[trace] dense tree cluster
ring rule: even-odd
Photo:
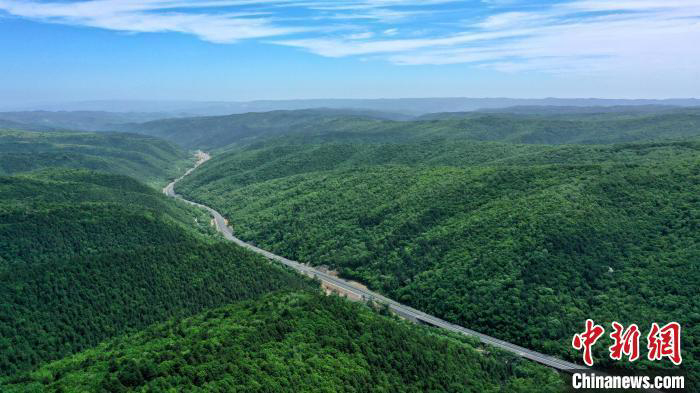
[[[382,316],[362,305],[348,302],[336,296],[326,296],[310,292],[270,294],[261,299],[210,310],[184,320],[173,320],[150,327],[138,333],[111,340],[95,348],[42,367],[37,371],[12,378],[1,388],[6,392],[72,392],[76,391],[135,392],[404,392],[533,392],[542,393],[563,391],[562,380],[555,372],[516,357],[486,348],[462,337],[440,335],[436,332]]]
[[[0,177],[0,343],[0,373],[8,375],[93,346],[107,338],[136,330],[169,318],[187,316],[203,310],[283,288],[306,288],[313,284],[242,249],[207,236],[209,218],[129,178],[81,170],[48,170],[24,176]],[[201,231],[197,231],[193,217],[198,217]]]
[[[693,384],[700,380],[700,310],[696,301],[700,279],[700,140],[700,115],[695,111],[555,115],[486,113],[436,115],[408,122],[323,109],[159,121],[138,125],[138,131],[163,137],[187,147],[222,148],[215,156],[178,185],[177,192],[216,208],[229,218],[238,236],[293,259],[329,266],[396,299],[452,321],[531,348],[573,360],[581,356],[570,348],[572,334],[582,331],[583,321],[637,323],[644,331],[651,322],[679,321],[682,325],[684,366]],[[358,391],[553,392],[562,388],[561,379],[552,371],[467,340],[387,318],[361,305],[315,293],[316,284],[215,237],[205,213],[175,201],[123,174],[158,186],[188,164],[183,151],[153,137],[114,133],[43,133],[0,131],[0,175],[0,197],[0,390],[12,392],[135,391]],[[662,362],[612,363],[607,359],[607,336],[596,346],[598,365],[641,368],[665,366]],[[55,167],[96,169],[112,173],[59,169]]]
[[[60,168],[90,169],[131,176],[150,184],[163,184],[166,179],[182,172],[190,163],[189,157],[184,151],[165,141],[151,137],[133,134],[105,132],[100,133],[78,132],[44,132],[4,131],[0,130],[0,175],[7,175],[38,170],[44,168]]]
[[[679,321],[683,327],[684,366],[696,381],[700,375],[699,308],[696,300],[700,281],[700,145],[697,140],[611,145],[522,146],[487,143],[466,145],[457,140],[439,139],[427,144],[338,144],[264,147],[236,150],[211,160],[179,186],[179,192],[210,205],[231,219],[238,236],[293,259],[329,266],[396,299],[459,324],[542,351],[575,360],[581,357],[571,349],[571,336],[582,329],[586,317],[607,324],[614,320],[625,324],[636,323],[644,330],[653,322]],[[597,346],[599,365],[630,367],[625,362],[609,362],[606,339]],[[640,361],[635,367],[665,367],[671,363]]]
[[[589,114],[558,116],[549,114],[533,115],[474,112],[469,113],[427,116],[408,121],[398,121],[371,115],[339,110],[306,110],[276,111],[205,117],[167,119],[138,124],[126,125],[125,130],[157,136],[189,148],[215,149],[233,146],[276,143],[282,141],[286,144],[339,142],[350,143],[391,143],[423,140],[427,138],[443,137],[473,141],[498,141],[512,143],[539,144],[572,144],[619,143],[700,136],[700,114],[695,108],[672,111],[659,110],[650,112]]]
[[[336,142],[323,144],[286,144],[286,138],[280,138],[260,146],[234,148],[208,162],[192,176],[188,176],[178,186],[178,190],[186,191],[196,188],[223,190],[299,174],[340,169],[362,169],[375,166],[396,166],[418,168],[453,167],[486,168],[492,167],[549,165],[636,164],[652,164],[662,162],[669,157],[680,158],[694,158],[700,151],[700,139],[682,141],[609,145],[566,145],[562,146],[514,144],[494,142],[478,142],[441,138],[433,138],[414,143],[349,144]]]
[[[214,236],[208,214],[166,197],[130,177],[88,170],[58,169],[54,166],[95,168],[91,160],[102,163],[97,167],[117,174],[130,167],[142,179],[168,172],[160,166],[167,157],[151,156],[158,171],[148,172],[128,149],[140,149],[151,141],[127,135],[5,133],[0,162],[7,172],[35,171],[12,176],[0,176],[0,379],[3,391],[215,391],[277,391],[281,390],[360,391],[376,387],[376,391],[496,391],[503,387],[518,391],[556,391],[563,385],[555,373],[501,353],[481,353],[460,338],[436,338],[428,331],[410,327],[349,303],[315,294],[316,284]],[[215,308],[278,290],[312,290],[273,297],[220,309]],[[197,318],[181,321],[185,317],[202,312]],[[61,156],[61,162],[43,158]],[[165,325],[149,326],[169,319]],[[122,158],[129,165],[119,166]]]

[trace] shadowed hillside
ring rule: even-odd
[[[181,149],[163,140],[136,134],[112,133],[49,132],[0,131],[0,174],[12,174],[53,167],[97,170],[131,176],[152,184],[164,184],[167,179],[182,172],[190,163],[189,155]]]

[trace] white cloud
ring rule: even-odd
[[[390,29],[386,29],[381,33],[387,36],[394,36],[398,34],[399,34],[399,30],[396,28],[392,28]]]
[[[529,24],[533,22],[541,22],[547,18],[547,16],[535,13],[527,12],[506,12],[504,13],[495,14],[490,16],[481,22],[477,23],[476,26],[485,29],[495,29],[518,25],[522,25]]]
[[[362,42],[350,42],[332,37],[277,41],[281,44],[300,47],[317,54],[331,57],[371,55],[383,57],[394,63],[405,65],[474,63],[480,67],[509,72],[540,71],[552,73],[598,73],[605,72],[632,73],[647,72],[669,73],[678,72],[696,76],[695,69],[700,62],[700,51],[697,44],[700,40],[700,4],[695,0],[667,0],[663,1],[643,0],[615,2],[587,0],[577,0],[534,11],[503,12],[462,26],[467,32],[420,38],[378,39]]]
[[[316,38],[276,41],[277,44],[304,48],[314,53],[329,57],[340,57],[357,55],[380,54],[411,51],[419,49],[439,47],[451,47],[462,44],[511,37],[514,32],[477,32],[475,33],[465,33],[436,38],[425,38],[380,40],[357,42],[333,38]],[[519,34],[527,34],[528,30],[523,30]]]
[[[276,26],[264,12],[215,13],[177,11],[181,9],[216,7],[260,3],[251,1],[206,1],[202,2],[150,0],[141,1],[127,0],[95,0],[76,2],[43,2],[18,0],[12,1],[0,0],[0,9],[13,15],[50,22],[77,25],[132,32],[178,32],[196,35],[204,40],[220,43],[228,43],[246,39],[284,35],[310,30],[306,28]]]
[[[328,26],[303,26],[282,23],[293,19],[284,15],[284,10],[295,7],[319,14],[305,20],[364,20],[370,23],[389,23],[416,17],[432,12],[424,6],[454,2],[456,0],[349,0],[345,1],[325,0],[306,1],[302,0],[86,0],[80,1],[0,0],[0,10],[12,15],[46,22],[85,26],[129,32],[178,32],[196,35],[203,40],[220,43],[231,43],[239,40],[288,35],[304,32],[324,32],[335,29]],[[245,7],[249,11],[237,12],[221,12],[220,8]],[[405,6],[421,6],[421,10],[415,9],[411,10],[394,8]],[[215,8],[219,10],[206,11]]]
[[[357,56],[361,58],[383,59],[401,65],[472,63],[480,67],[509,72],[531,71],[588,73],[595,72],[691,72],[700,62],[700,0],[572,0],[545,5],[508,0],[483,0],[475,5],[491,12],[477,18],[468,13],[452,15],[444,10],[438,12],[434,5],[460,2],[449,0],[96,0],[73,1],[0,0],[0,10],[15,16],[53,23],[78,25],[130,32],[177,32],[194,35],[210,42],[230,43],[246,39],[263,39],[276,44],[300,48],[322,56],[333,57]],[[303,12],[292,17],[286,13],[291,7]],[[506,4],[508,11],[493,13]]]

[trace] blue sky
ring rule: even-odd
[[[0,65],[0,103],[118,99],[251,100],[255,99],[466,96],[471,97],[587,97],[652,98],[700,96],[700,0],[550,0],[530,1],[508,0],[342,0],[338,1],[312,0],[53,0],[0,0],[0,49],[4,55]]]

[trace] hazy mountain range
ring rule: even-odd
[[[107,100],[60,103],[49,103],[9,107],[0,107],[3,111],[87,111],[134,112],[160,114],[164,117],[200,115],[204,116],[234,114],[238,113],[319,108],[350,109],[359,109],[399,113],[416,116],[436,112],[453,112],[503,108],[518,106],[549,106],[594,107],[656,105],[673,106],[700,106],[700,100],[693,98],[663,99],[662,100],[577,98],[572,99],[556,98],[532,99],[502,98],[402,98],[400,99],[314,99],[292,100],[264,100],[244,102],[204,101],[159,101],[137,100]]]

